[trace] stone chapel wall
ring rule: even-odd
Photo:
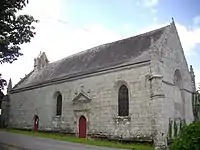
[[[60,130],[78,134],[78,120],[81,115],[85,116],[87,120],[87,133],[91,135],[96,134],[100,134],[125,138],[151,138],[151,128],[149,108],[150,92],[149,93],[150,86],[148,78],[149,72],[149,64],[147,63],[144,65],[137,65],[119,69],[114,71],[100,74],[100,73],[92,76],[69,81],[66,82],[17,93],[10,94],[11,100],[10,126],[20,128],[33,128],[33,118],[36,113],[39,117],[39,130]],[[129,88],[129,117],[118,117],[118,89],[123,83]],[[56,100],[54,96],[58,90],[62,95],[62,114],[61,118],[55,116],[56,112]],[[85,94],[92,101],[85,103],[78,102],[73,104],[73,99],[81,92]]]
[[[177,35],[177,32],[174,24],[172,23],[170,30],[166,33],[166,40],[163,42],[162,55],[161,71],[163,75],[163,89],[165,93],[165,102],[164,106],[165,115],[169,118],[165,120],[167,125],[169,124],[169,120],[168,119],[176,120],[185,119],[186,123],[190,123],[193,121],[192,104],[192,98],[191,94],[192,90],[192,84],[187,62],[183,52],[179,38]],[[179,74],[177,80],[180,80],[180,86],[175,83],[176,77],[175,72],[178,72],[176,71],[180,72],[180,77]],[[179,107],[183,107],[183,111],[181,115],[181,108]],[[168,127],[165,129],[168,130]]]

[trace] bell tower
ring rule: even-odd
[[[49,62],[45,53],[46,52],[40,52],[40,53],[37,58],[34,59],[34,70],[39,70],[43,68],[44,67],[49,64]]]

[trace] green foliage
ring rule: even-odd
[[[169,120],[169,132],[168,130],[169,134],[169,137],[171,140],[172,136],[172,128],[173,122],[170,118]]]
[[[198,91],[192,94],[192,104],[193,108],[194,120],[196,121],[200,121],[200,94]]]
[[[30,42],[31,38],[33,38],[35,34],[35,31],[34,33],[35,28],[33,25],[33,23],[39,22],[32,17],[34,16],[26,15],[18,15],[17,17],[16,13],[21,10],[28,4],[28,0],[0,0],[0,62],[1,64],[7,62],[7,63],[11,63],[16,60],[17,60],[17,58],[23,54],[19,51],[21,50],[20,45],[24,43]],[[0,79],[0,91],[5,85],[5,80]]]
[[[184,119],[180,121],[180,130],[181,132],[186,125],[185,119]]]
[[[31,24],[38,21],[33,18],[33,16],[27,15],[21,15],[17,16],[16,13],[20,10],[21,10],[27,5],[28,1],[26,0],[1,0],[0,3],[0,36],[0,63],[8,62],[10,63],[17,59],[17,57],[23,54],[19,52],[21,48],[20,47],[19,45],[25,43],[30,42],[31,38],[34,37],[35,32],[34,31],[35,27]]]
[[[171,150],[200,150],[200,122],[195,122],[197,123],[193,123],[188,126],[185,126],[180,134],[173,140],[173,144],[171,146]]]
[[[0,93],[2,89],[3,91],[4,87],[4,86],[8,85],[7,84],[5,79],[2,79],[1,74],[0,75]]]
[[[0,93],[0,108],[1,110],[2,101],[4,97],[4,94],[1,90]],[[0,116],[1,116],[1,115],[0,114]]]
[[[176,137],[178,133],[178,127],[176,121],[174,121],[174,137]]]

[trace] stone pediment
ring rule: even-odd
[[[91,98],[88,98],[90,97],[85,94],[81,92],[82,93],[79,93],[73,100],[74,105],[76,103],[87,103],[91,101]]]

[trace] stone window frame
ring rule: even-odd
[[[55,115],[59,117],[62,116],[62,110],[63,96],[61,92],[60,91],[56,91],[54,95],[54,99],[56,102],[56,106],[55,111],[56,109]]]
[[[127,86],[123,84],[119,87],[118,92],[118,116],[124,117],[129,116],[129,98],[130,100],[129,95],[129,90]]]
[[[60,93],[57,97],[56,111],[56,115],[59,116],[63,115],[62,114],[62,96]]]
[[[130,118],[130,104],[131,92],[129,84],[124,80],[122,78],[121,80],[117,80],[114,84],[113,88],[115,92],[116,105],[116,109],[115,114],[117,114],[113,116],[116,116],[113,118],[128,118],[126,117]],[[128,113],[129,111],[128,116],[119,116],[119,109],[118,105],[119,107],[118,98],[118,94],[119,90],[122,85],[125,85],[127,87],[128,91]]]

